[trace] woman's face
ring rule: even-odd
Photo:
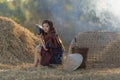
[[[48,33],[49,31],[49,27],[48,23],[44,23],[43,26],[43,28],[44,32]]]

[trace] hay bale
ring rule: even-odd
[[[15,65],[20,64],[24,62],[26,63],[27,62],[32,62],[33,60],[33,55],[35,52],[35,45],[38,41],[38,40],[35,36],[35,35],[25,28],[21,26],[12,20],[8,18],[4,17],[0,17],[0,63],[5,64],[10,64]]]
[[[76,37],[76,39],[73,39],[70,45],[69,49],[69,53],[71,53],[71,48],[75,46],[79,46],[77,47],[82,48],[84,47],[89,48],[88,57],[88,61],[87,59],[88,63],[87,66],[90,67],[103,67],[104,65],[104,63],[102,59],[101,61],[101,57],[104,57],[104,55],[102,54],[107,45],[115,40],[119,38],[120,34],[113,32],[98,31],[93,31],[95,32],[89,31],[91,32],[87,32],[79,33]]]

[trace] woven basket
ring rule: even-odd
[[[86,64],[88,68],[96,68],[111,67],[114,65],[115,66],[119,66],[118,62],[119,63],[120,63],[120,59],[118,58],[120,53],[118,52],[120,51],[119,48],[116,48],[120,46],[119,44],[120,40],[120,34],[118,33],[113,32],[99,31],[90,31],[88,32],[79,33],[72,41],[69,48],[69,54],[76,52],[81,53],[85,53],[85,56],[87,53],[87,62]],[[90,49],[89,50],[89,52],[88,52],[86,48]],[[111,66],[111,63],[115,63],[113,64]],[[117,42],[115,41],[118,40]],[[110,44],[113,43],[115,44]],[[112,58],[111,56],[112,53]]]
[[[79,68],[86,68],[87,66],[87,56],[89,48],[80,48],[76,46],[74,47],[72,47],[72,53],[78,53],[82,55],[83,57],[83,61]]]

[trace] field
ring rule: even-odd
[[[96,69],[98,68],[92,69],[80,69],[72,72],[68,72],[64,70],[62,70],[64,69],[60,66],[56,68],[40,67],[42,66],[40,66],[36,68],[32,67],[32,64],[25,64],[17,66],[13,66],[3,65],[1,63],[0,68],[0,80],[120,80],[120,68],[116,68],[108,69],[107,68],[103,69]]]
[[[33,67],[33,54],[35,54],[35,47],[36,45],[39,41],[37,37],[35,35],[25,28],[24,28],[12,20],[8,18],[0,17],[0,32],[1,30],[0,37],[0,80],[120,80],[120,68],[94,68],[80,69],[75,71],[69,72],[64,70],[62,65],[54,68],[52,67],[45,67],[41,66],[37,67],[38,68]],[[117,49],[119,52],[119,50],[118,46],[115,50]],[[69,52],[68,51],[68,47],[67,50],[65,53]],[[115,45],[119,43],[119,40]],[[22,63],[25,62],[24,64]],[[114,53],[113,51],[112,53]],[[91,64],[93,64],[92,62]]]

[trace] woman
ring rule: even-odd
[[[37,49],[37,52],[35,55],[35,62],[34,66],[37,67],[39,62],[40,62],[41,65],[45,66],[49,66],[49,64],[62,64],[62,60],[64,48],[63,44],[59,37],[56,33],[56,31],[54,27],[53,28],[53,24],[52,22],[48,20],[44,20],[42,23],[42,28],[43,26],[44,33],[40,35],[42,44],[42,46],[39,46],[37,48],[39,47],[39,49]],[[41,59],[40,61],[40,57],[41,55]]]

